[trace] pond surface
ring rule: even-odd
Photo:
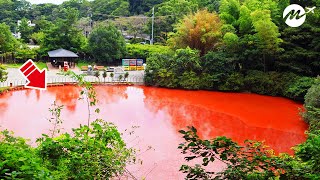
[[[306,138],[304,133],[307,127],[299,115],[299,108],[303,108],[301,104],[283,98],[263,96],[252,94],[227,93],[203,91],[186,91],[137,86],[98,86],[96,89],[99,101],[98,105],[101,110],[100,115],[93,115],[92,118],[101,118],[107,121],[114,122],[124,134],[124,138],[130,147],[134,147],[141,150],[138,157],[143,161],[142,165],[136,165],[129,168],[138,177],[146,177],[150,179],[183,179],[184,175],[179,172],[180,165],[184,163],[183,157],[177,147],[182,141],[181,135],[176,131],[192,125],[197,128],[202,138],[213,138],[217,136],[227,136],[240,143],[247,139],[263,141],[277,152],[283,152],[292,153],[291,147],[303,142]],[[86,124],[88,113],[86,103],[82,100],[78,100],[80,88],[72,86],[51,87],[46,91],[30,90],[14,91],[0,96],[0,129],[8,129],[14,131],[16,135],[31,139],[31,143],[43,133],[48,133],[52,126],[48,120],[51,116],[48,110],[54,101],[65,106],[62,112],[63,126],[63,131],[67,131],[82,124]],[[134,129],[135,133],[131,135],[127,134],[134,126],[140,126]],[[221,170],[221,164],[215,163],[214,168]],[[149,145],[153,149],[147,150]]]

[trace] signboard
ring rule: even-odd
[[[136,70],[139,71],[140,71],[144,70],[144,66],[137,66]]]
[[[128,59],[122,59],[122,66],[129,66],[129,64],[130,60]]]
[[[137,64],[136,62],[137,66],[143,66],[143,59],[137,59]]]
[[[140,70],[144,70],[143,63],[143,59],[122,59],[122,65],[124,70],[129,71],[127,70],[133,71]]]
[[[137,65],[136,62],[137,62],[136,59],[131,59],[129,62],[129,66],[136,66]]]

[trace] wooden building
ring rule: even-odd
[[[70,68],[74,68],[75,67],[75,63],[79,57],[78,55],[71,51],[63,49],[56,49],[58,50],[49,51],[48,53],[50,60],[51,64],[55,67],[59,67],[59,66],[63,67],[65,61],[67,61],[69,65]]]

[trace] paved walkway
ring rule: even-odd
[[[50,62],[47,62],[46,64],[48,68],[49,71],[58,71],[59,73],[60,70],[52,65]],[[75,71],[79,71],[81,70],[77,67],[79,66],[76,66],[73,68],[69,70]]]
[[[24,85],[26,81],[25,77],[22,74],[17,68],[9,68],[6,70],[8,73],[8,77],[6,81],[1,83],[0,81],[0,87],[9,86],[10,86],[10,82],[11,84],[12,82],[13,86],[18,85]],[[69,77],[58,73],[61,72],[57,69],[51,70],[47,71],[46,80],[47,78],[47,83],[60,82],[73,82],[72,78]],[[129,71],[129,75],[128,80],[130,82],[143,82],[144,72],[145,71]],[[94,76],[86,76],[86,80],[91,82],[95,82],[99,80]],[[110,78],[110,72],[108,72],[106,80],[106,82],[114,82],[114,80]],[[77,74],[81,74],[86,73],[83,71],[78,70],[80,69],[74,69],[73,71]],[[100,73],[100,81],[104,81],[103,76],[102,78],[102,73]]]

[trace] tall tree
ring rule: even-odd
[[[16,27],[17,20],[21,19],[18,16],[18,15],[17,11],[13,11],[14,9],[13,10],[14,3],[10,0],[6,0],[4,1],[0,1],[0,16],[1,22],[5,23],[13,28],[10,30],[14,31],[14,27]]]
[[[0,49],[1,53],[11,52],[14,51],[15,47],[17,43],[17,41],[13,36],[10,30],[9,25],[8,27],[5,23],[1,23],[0,26]]]
[[[114,9],[111,14],[113,16],[128,16],[130,15],[129,8],[129,2],[125,1],[113,1],[112,4],[114,8]]]
[[[261,51],[263,55],[264,72],[265,70],[266,72],[267,64],[267,58],[271,59],[274,58],[275,54],[281,50],[279,46],[282,41],[279,37],[280,37],[280,32],[279,34],[278,28],[272,21],[270,12],[269,10],[265,10],[261,11],[262,10],[259,10],[255,11],[251,14],[253,23],[253,25],[257,33],[255,35],[257,36],[258,40],[258,46]]]
[[[31,27],[28,22],[29,20],[25,18],[24,17],[21,21],[20,26],[19,24],[18,29],[21,34],[21,38],[25,43],[29,43],[29,41],[30,37],[33,32],[34,27]]]
[[[178,23],[184,16],[197,11],[197,9],[198,5],[196,3],[186,0],[168,0],[156,6],[155,7],[155,22],[154,31],[155,41],[158,42],[164,42],[166,41],[168,37],[168,33],[173,31],[174,29],[174,25]],[[151,34],[151,19],[150,19],[148,27],[150,27],[149,30],[149,34]],[[153,12],[149,12],[150,15]]]
[[[13,10],[16,11],[19,17],[19,18],[23,18],[23,17],[27,18],[31,18],[29,17],[31,10],[31,3],[25,0],[12,0],[13,4]]]
[[[125,51],[125,41],[122,35],[118,30],[113,24],[109,24],[106,26],[100,25],[94,29],[89,38],[89,44],[88,44],[90,52],[95,59],[96,61],[103,62],[112,62],[116,59],[119,59],[124,55]]]
[[[153,7],[165,1],[163,0],[129,0],[129,10],[132,16],[133,15],[138,15],[143,14],[150,11]]]
[[[279,23],[280,11],[285,3],[278,4],[278,1],[262,0],[246,0],[242,1],[234,0],[221,0],[220,11],[220,16],[225,24],[223,29],[235,34],[238,36],[239,44],[237,49],[229,49],[238,55],[235,55],[239,58],[241,66],[245,69],[252,69],[267,70],[269,64],[272,65],[278,52],[282,49],[279,47],[282,41],[280,37],[279,29],[276,23]]]
[[[32,19],[36,20],[41,19],[45,19],[51,21],[52,21],[56,19],[57,18],[52,16],[54,16],[53,12],[54,10],[59,8],[59,6],[54,4],[48,3],[44,3],[46,4],[36,4],[32,5],[32,10],[31,15]]]
[[[206,10],[202,10],[195,13],[187,16],[177,25],[176,29],[176,33],[172,34],[171,38],[169,39],[169,43],[172,47],[177,48],[181,48],[188,47],[200,50],[201,56],[205,55],[208,51],[212,50],[217,47],[220,42],[221,42],[222,34],[221,30],[222,24],[219,17],[216,13],[211,13]]]
[[[68,0],[70,1],[66,1],[61,4],[61,7],[66,8],[74,8],[78,10],[79,12],[80,17],[87,17],[89,15],[91,7],[90,6],[90,2],[86,0]]]
[[[19,47],[20,48],[16,50],[15,54],[15,58],[21,61],[25,61],[24,62],[28,60],[29,59],[34,59],[36,56],[36,51],[34,49],[30,49],[27,45],[22,45]]]
[[[199,9],[206,9],[210,12],[217,12],[217,13],[219,12],[220,2],[222,0],[194,0],[198,5]]]
[[[234,26],[238,25],[237,24],[237,21],[239,17],[240,13],[240,2],[237,0],[221,0],[220,9],[220,17],[226,24],[230,24]]]
[[[9,25],[12,32],[16,31],[17,25],[17,21],[23,18],[24,17],[29,19],[30,18],[31,10],[31,5],[28,1],[24,0],[1,0],[0,3],[0,22],[4,22],[8,25]]]
[[[68,8],[70,9],[65,9],[66,13],[66,19],[59,19],[47,30],[45,30],[45,35],[43,39],[41,44],[41,48],[43,53],[46,53],[46,51],[61,48],[67,49],[73,51],[78,52],[82,51],[86,44],[86,40],[84,36],[81,32],[76,26],[76,22],[78,18],[78,12],[76,9],[72,9]]]
[[[94,21],[95,20],[103,20],[107,19],[111,16],[127,16],[130,14],[129,11],[129,5],[128,1],[124,0],[96,0],[91,2],[92,12]]]
[[[138,35],[142,35],[145,29],[145,24],[146,26],[148,17],[144,16],[132,16],[128,17],[122,17],[115,19],[115,23],[116,25],[119,29],[127,31],[130,35],[134,36],[134,38],[135,40]]]
[[[42,17],[34,21],[35,26],[34,28],[34,32],[42,32],[50,28],[51,26],[52,28],[53,23],[45,18],[43,15]]]
[[[297,28],[293,28],[289,27],[283,22],[281,37],[284,41],[281,47],[286,50],[280,55],[279,61],[276,61],[276,66],[277,70],[282,71],[288,71],[297,73],[309,76],[315,76],[319,75],[320,69],[320,23],[319,19],[320,15],[320,0],[314,0],[312,1],[301,1],[300,5],[308,7],[316,6],[317,7],[314,11],[314,13],[308,13],[307,15],[306,22],[301,26]],[[296,3],[298,1],[293,1]]]

